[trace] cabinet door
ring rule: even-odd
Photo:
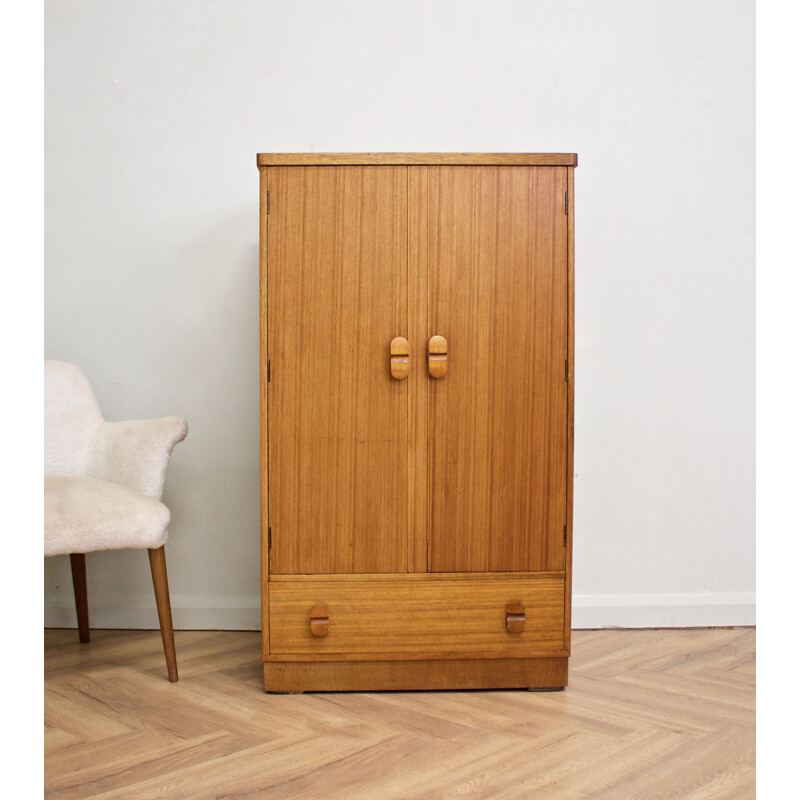
[[[566,167],[438,167],[429,169],[428,225],[429,335],[441,335],[447,340],[447,375],[430,381],[428,406],[429,570],[437,572],[553,570],[565,569],[564,527],[566,523],[568,398],[564,367],[568,352],[567,218],[565,213]]]
[[[409,381],[393,379],[390,372],[390,342],[399,335],[408,338],[407,255],[407,169],[403,167],[268,167],[269,213],[267,217],[268,352],[271,364],[268,403],[269,523],[273,533],[269,569],[272,574],[405,572],[407,568],[408,514],[408,455],[407,442]]]

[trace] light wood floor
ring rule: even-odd
[[[45,630],[45,796],[55,798],[227,798],[390,800],[397,798],[545,798],[549,800],[651,800],[755,797],[755,633],[754,629],[575,631],[568,690],[554,694],[523,691],[273,695],[264,694],[257,632],[176,632],[180,683],[168,683],[158,632],[92,631],[92,643],[79,645],[76,631]]]

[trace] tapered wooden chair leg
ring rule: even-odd
[[[75,602],[78,624],[79,642],[90,642],[86,570],[84,553],[71,553],[70,558]]]
[[[149,556],[163,645],[166,659],[169,679],[172,683],[178,681],[178,674],[173,631],[171,609],[167,576],[165,553],[164,546],[156,549],[149,549]]]

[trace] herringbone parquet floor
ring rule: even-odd
[[[180,683],[167,682],[159,633],[136,631],[93,631],[90,645],[78,645],[76,631],[45,630],[45,796],[52,798],[122,798],[391,800],[398,798],[545,798],[549,800],[689,800],[755,797],[755,630],[749,629],[575,631],[568,689],[560,693],[531,693],[526,691],[268,695],[262,689],[259,634],[248,632],[176,632]]]

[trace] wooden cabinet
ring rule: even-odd
[[[570,635],[573,305],[573,175],[577,160],[573,154],[260,154],[261,185],[262,617],[265,686],[268,691],[295,691],[529,687],[557,689],[566,685]]]

